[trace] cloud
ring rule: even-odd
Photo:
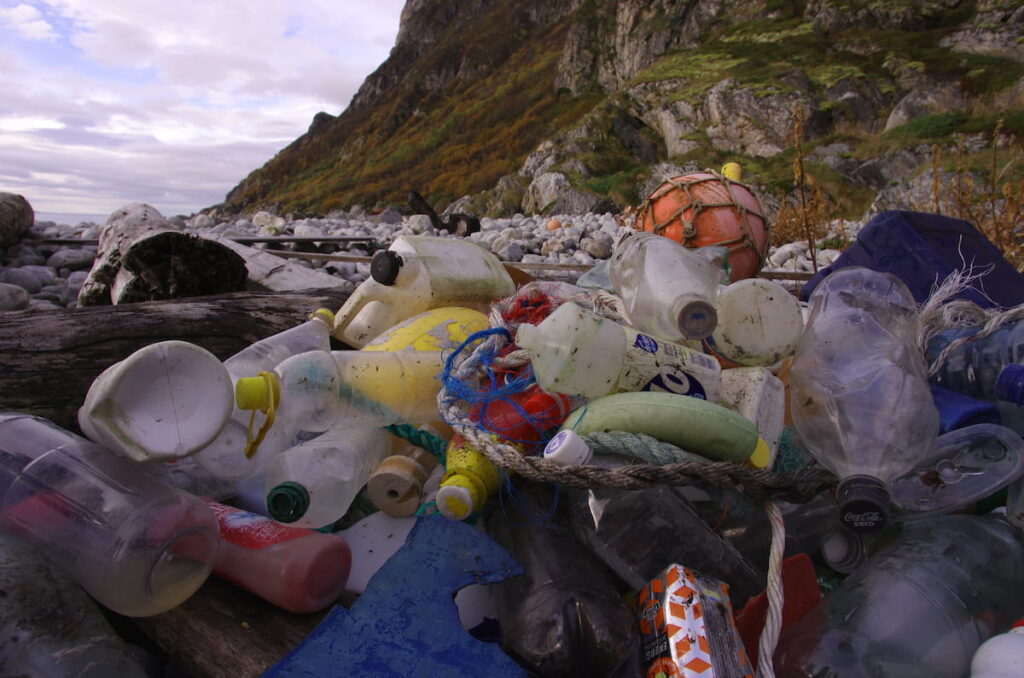
[[[213,2],[206,0],[36,0],[7,7],[0,1],[0,109],[0,190],[24,193],[37,210],[106,214],[128,202],[147,202],[168,213],[189,213],[221,201],[229,189],[302,133],[319,110],[340,114],[366,76],[382,63],[394,41],[403,0],[337,3],[332,0],[261,0]],[[48,31],[37,29],[34,38],[23,27],[39,21]]]
[[[57,39],[57,34],[35,6],[25,4],[19,4],[12,7],[0,7],[0,22],[14,30],[30,40],[53,40]]]

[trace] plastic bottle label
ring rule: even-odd
[[[217,517],[220,528],[221,539],[245,548],[259,549],[315,533],[309,529],[287,527],[264,516],[214,502],[205,500]]]
[[[660,342],[650,336],[632,332],[627,329],[627,344],[624,360],[625,366],[616,386],[618,391],[643,391],[668,392],[707,400],[716,401],[720,376],[720,368],[715,360],[709,356],[680,345],[668,342]]]

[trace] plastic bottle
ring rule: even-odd
[[[345,539],[339,535],[283,526],[266,517],[207,500],[219,522],[221,543],[214,571],[216,575],[255,594],[281,608],[296,613],[310,613],[324,609],[336,601],[344,589],[351,567],[351,550]]]
[[[133,463],[42,418],[16,413],[0,413],[0,527],[29,541],[61,567],[103,605],[125,616],[152,616],[175,607],[194,593],[209,576],[217,550],[217,526],[215,516],[200,500],[149,476]]]
[[[337,428],[277,455],[268,469],[265,482],[269,515],[278,521],[301,527],[319,528],[331,524],[345,515],[359,491],[365,486],[371,474],[391,452],[389,434],[382,428],[349,429]]]
[[[236,383],[236,401],[239,409],[260,411],[267,415],[260,426],[261,431],[281,429],[276,441],[292,440],[299,431],[322,432],[332,428],[369,428],[401,423],[433,421],[438,418],[436,398],[441,385],[438,377],[444,368],[441,352],[411,351],[386,352],[348,351],[310,351],[290,358],[260,376],[243,377]],[[253,445],[258,451],[264,444],[257,435]],[[272,446],[266,453],[283,451]]]
[[[501,481],[501,476],[496,466],[480,452],[467,443],[460,435],[455,435],[448,447],[446,457],[446,465],[436,497],[436,501],[439,512],[447,518],[455,520],[465,520],[472,514],[481,510],[486,502],[497,490]]]
[[[1024,321],[1018,320],[1002,327],[986,337],[969,342],[950,353],[939,370],[932,378],[934,383],[947,389],[985,400],[997,400],[1008,401],[1018,405],[1024,405],[1024,329]],[[926,354],[929,364],[933,363],[944,348],[957,339],[978,334],[980,326],[943,331],[929,341]]]
[[[295,355],[313,350],[330,351],[330,334],[333,328],[334,315],[328,309],[317,309],[301,324],[260,340],[230,357],[224,363],[234,388],[240,378],[271,370],[285,360]],[[267,451],[284,449],[291,440],[272,441],[284,432],[283,427],[270,432],[271,441],[267,443],[262,454],[258,453],[250,457],[245,454],[247,435],[251,413],[233,406],[232,416],[218,437],[195,455],[197,463],[213,475],[228,479],[248,478],[264,473],[273,456]]]
[[[685,563],[690,567],[728,583],[734,603],[740,605],[763,589],[763,578],[747,560],[709,525],[676,487],[657,485],[646,489],[633,491],[610,488],[584,489],[568,488],[568,501],[571,524],[577,538],[631,589],[640,589],[663,572],[667,563]],[[545,459],[578,459],[601,466],[615,467],[623,464],[622,458],[600,455],[587,460],[588,454],[578,447],[584,443],[577,437],[562,432],[545,447]],[[682,540],[671,535],[687,535]]]
[[[410,317],[382,333],[364,346],[360,350],[385,351],[412,350],[417,351],[452,351],[465,341],[471,333],[489,328],[489,321],[486,315],[476,310],[462,307],[442,307],[423,312]]]
[[[937,513],[948,513],[965,508],[994,494],[1024,475],[1024,439],[1010,429],[995,424],[977,424],[949,432],[938,437],[928,455],[917,463],[909,472],[889,482],[894,505],[898,508],[903,520],[910,520]]]
[[[0,588],[3,592],[3,612],[0,616],[0,675],[10,678],[74,676],[78,678],[145,678],[156,674],[156,661],[148,659],[140,648],[128,645],[115,631],[97,606],[82,589],[28,544],[9,535],[0,535]]]
[[[487,530],[524,568],[526,576],[513,577],[495,585],[503,647],[507,653],[532,672],[548,676],[584,676],[641,675],[638,629],[631,611],[619,595],[607,570],[589,554],[564,526],[564,508],[556,500],[552,486],[522,482],[514,488],[508,516],[496,511],[487,518]]]
[[[488,251],[468,240],[419,236],[398,236],[387,250],[376,253],[371,266],[371,278],[361,283],[336,314],[334,333],[336,338],[355,348],[360,348],[380,334],[409,317],[433,308],[448,306],[466,306],[485,310],[491,301],[514,294],[515,285],[498,258]]]
[[[1004,633],[994,636],[983,643],[975,653],[971,663],[971,678],[1020,678],[1024,673],[1024,618],[1014,623],[1010,630]]]
[[[961,428],[981,423],[1002,424],[1002,416],[999,407],[994,403],[981,400],[939,387],[931,383],[932,396],[940,417],[940,435]]]
[[[758,434],[767,444],[771,452],[766,466],[771,468],[785,424],[785,385],[767,369],[763,367],[739,367],[722,370],[722,388],[720,396],[721,404],[742,415],[757,427]]]
[[[854,531],[882,530],[888,520],[891,496],[886,482],[907,472],[928,453],[938,433],[939,419],[925,374],[923,357],[916,347],[916,302],[904,284],[894,276],[860,267],[845,267],[827,276],[810,297],[811,313],[790,369],[790,396],[793,422],[809,452],[822,465],[840,476],[837,492],[843,522]]]
[[[184,341],[171,340],[156,343],[142,348],[104,370],[92,383],[78,412],[78,424],[87,438],[135,461],[164,461],[188,456],[207,446],[221,433],[233,410],[232,385],[229,374],[216,356],[201,347]]]
[[[716,361],[707,355],[678,344],[660,341],[590,312],[572,302],[563,304],[538,325],[521,324],[516,333],[516,344],[528,351],[538,383],[545,391],[593,398],[622,391],[666,391],[716,401],[719,395],[721,369]]]
[[[795,349],[803,328],[803,319],[798,300],[779,284],[768,280],[751,278],[720,287],[715,301],[719,321],[712,334],[703,340],[710,351],[736,364],[748,366],[771,366],[792,354]]]
[[[631,324],[665,340],[678,342],[688,339],[701,339],[710,335],[717,322],[714,299],[721,272],[711,262],[676,242],[652,233],[639,232],[630,235],[617,244],[610,259],[609,272],[614,288],[623,301]]]
[[[1007,627],[1024,613],[1024,552],[1020,532],[1008,524],[1003,516],[991,514],[985,516],[943,515],[906,525],[901,534],[850,576],[815,609],[782,633],[775,657],[775,671],[780,678],[890,676],[902,678],[962,678],[968,674],[973,653],[994,633]]]

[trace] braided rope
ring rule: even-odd
[[[766,501],[765,506],[770,521],[772,533],[767,580],[767,599],[768,605],[765,623],[759,639],[757,678],[774,678],[773,656],[777,645],[782,626],[782,610],[784,603],[782,575],[782,564],[785,542],[785,526],[782,513],[777,503],[773,501]]]

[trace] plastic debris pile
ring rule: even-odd
[[[674,179],[649,197],[635,232],[617,241],[610,259],[574,284],[538,280],[517,287],[494,255],[468,241],[404,235],[374,257],[371,273],[337,312],[318,309],[305,321],[222,362],[199,346],[173,340],[150,345],[98,376],[78,414],[82,437],[29,414],[0,413],[0,526],[35,545],[100,603],[125,616],[147,616],[169,610],[193,595],[211,573],[294,613],[325,611],[346,591],[359,597],[348,609],[336,605],[313,634],[267,675],[319,675],[345,667],[355,675],[819,676],[968,677],[1019,675],[1024,655],[1014,623],[1024,617],[1024,333],[1019,308],[977,305],[978,273],[921,299],[914,282],[869,260],[837,261],[802,302],[776,283],[754,277],[768,250],[763,211],[732,171]],[[947,302],[971,306],[947,318]]]

